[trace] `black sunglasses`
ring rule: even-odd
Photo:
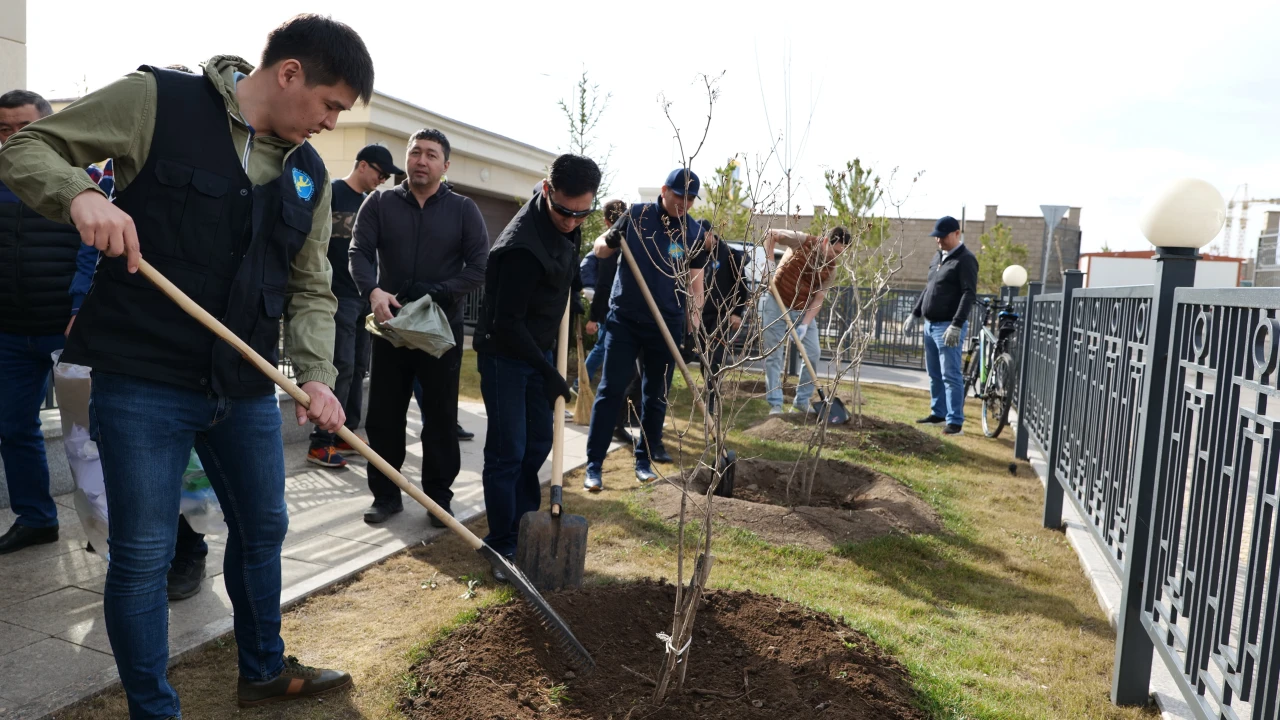
[[[553,210],[562,215],[571,218],[578,219],[585,218],[596,212],[598,208],[594,207],[586,210],[575,211],[565,207],[552,200],[549,192],[546,196],[548,202]]]
[[[366,164],[377,171],[380,182],[384,182],[392,176],[383,170],[380,166],[372,162],[366,161]]]

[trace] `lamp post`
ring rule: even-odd
[[[1005,289],[1001,294],[1006,297],[1006,301],[1019,294],[1021,288],[1026,284],[1028,277],[1027,271],[1023,266],[1014,264],[1006,267],[1002,274],[1002,284]]]
[[[1147,328],[1147,351],[1148,365],[1139,407],[1145,409],[1135,451],[1133,490],[1129,501],[1130,533],[1126,539],[1124,568],[1111,700],[1118,705],[1142,705],[1148,701],[1153,644],[1142,624],[1143,594],[1147,576],[1147,556],[1151,541],[1150,528],[1161,430],[1164,425],[1166,382],[1169,371],[1169,341],[1175,313],[1175,289],[1194,286],[1197,252],[1215,238],[1225,222],[1226,203],[1216,188],[1201,179],[1179,179],[1169,184],[1147,204],[1140,218],[1140,229],[1155,248],[1157,266]]]

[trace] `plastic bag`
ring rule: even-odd
[[[366,329],[372,334],[387,340],[395,347],[408,347],[425,351],[438,358],[454,347],[455,341],[448,317],[442,308],[433,302],[429,294],[404,305],[394,317],[385,323],[378,323],[372,313],[366,317]]]
[[[226,534],[227,530],[224,516],[215,493],[196,453],[193,448],[187,468],[183,475],[180,509],[181,513],[196,532],[207,534]]]
[[[61,350],[52,353],[54,364],[54,381],[63,431],[63,445],[76,489],[73,495],[73,505],[94,551],[108,561],[108,532],[107,508],[102,470],[97,445],[89,436],[89,418],[90,371],[88,367],[59,362]]]

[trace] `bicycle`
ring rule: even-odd
[[[1007,424],[1012,402],[1011,394],[1014,378],[1014,362],[1011,350],[1017,330],[1019,314],[1012,310],[1012,305],[1002,305],[997,301],[985,299],[981,301],[982,313],[979,331],[968,338],[962,372],[964,379],[964,393],[966,397],[972,393],[974,397],[982,400],[981,416],[984,435],[996,439]],[[997,312],[993,323],[992,310]]]

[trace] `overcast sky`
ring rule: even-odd
[[[564,149],[567,130],[555,100],[568,96],[583,69],[613,97],[599,130],[601,149],[612,147],[613,194],[636,198],[638,186],[658,186],[680,157],[658,99],[665,94],[685,139],[700,135],[707,108],[699,74],[721,76],[708,139],[693,168],[704,176],[731,154],[744,153],[755,166],[779,136],[787,136],[794,163],[793,202],[806,209],[825,202],[821,173],[857,156],[887,177],[897,167],[896,192],[903,216],[982,215],[984,204],[998,204],[1002,214],[1039,215],[1040,204],[1083,206],[1084,250],[1147,248],[1135,222],[1146,195],[1175,176],[1203,177],[1229,197],[1245,182],[1254,198],[1280,197],[1280,145],[1269,137],[1280,122],[1279,4],[1247,1],[1054,3],[1004,2],[762,2],[618,3],[474,2],[452,3],[259,0],[243,10],[211,12],[206,3],[145,0],[28,2],[28,72],[30,89],[60,98],[101,86],[142,63],[194,65],[218,53],[239,54],[255,62],[269,28],[300,10],[332,14],[361,32],[374,57],[378,89],[439,113],[550,150]],[[1252,214],[1247,253],[1252,255],[1263,212]],[[768,178],[778,181],[780,163],[771,162]]]

